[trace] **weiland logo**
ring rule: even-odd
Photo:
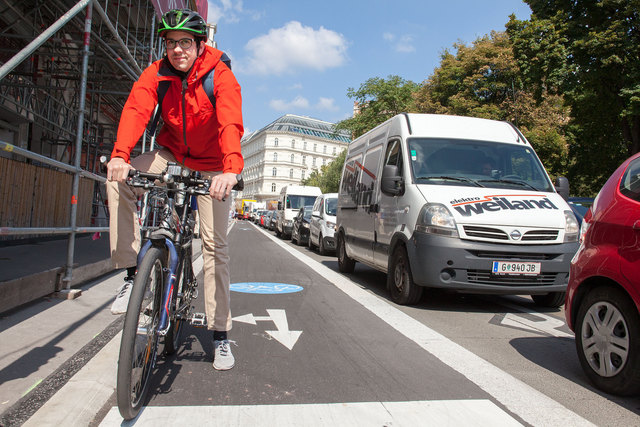
[[[454,209],[464,216],[478,215],[487,212],[494,212],[504,210],[518,210],[541,209],[559,209],[548,198],[542,195],[538,196],[534,195],[493,195],[481,197],[474,197],[455,199],[450,202]]]

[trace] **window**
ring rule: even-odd
[[[307,150],[307,143],[305,140],[303,143],[303,149],[306,150]]]
[[[277,168],[274,167],[272,170],[272,176],[277,176]]]
[[[303,155],[302,158],[302,164],[305,165],[306,165],[306,155]]]
[[[295,148],[295,139],[292,139],[291,142],[291,147],[294,148]]]
[[[316,152],[317,150],[317,145],[315,142],[313,145],[313,151]]]
[[[291,163],[294,163],[294,154],[291,154],[291,161],[290,159]]]
[[[312,167],[316,167],[316,158],[314,157],[312,161]]]
[[[307,171],[303,170],[302,169],[301,175],[301,179],[304,180],[305,178],[305,172]]]
[[[273,161],[276,162],[278,161],[278,153],[276,153],[278,152],[274,153],[273,157]]]
[[[276,192],[276,184],[274,183],[272,183],[271,188],[271,192]]]
[[[289,177],[292,178],[293,178],[294,170],[295,169],[290,169]]]
[[[322,160],[322,166],[325,166],[326,164],[326,160],[324,157]]]
[[[326,154],[327,152],[327,147],[325,144],[323,147],[323,154]]]
[[[278,138],[275,138],[274,141],[274,146],[278,146],[279,142]]]
[[[625,196],[631,199],[636,201],[640,201],[640,160],[636,159],[630,163],[622,178],[620,182],[620,192]]]
[[[333,147],[332,155],[333,154],[335,157],[336,153],[336,147]]]

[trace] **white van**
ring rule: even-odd
[[[323,255],[330,251],[335,251],[335,237],[334,239],[337,207],[338,193],[327,193],[317,197],[313,207],[310,225],[310,234],[308,244],[310,249],[317,247],[320,254]]]
[[[387,273],[387,285],[393,301],[400,304],[413,304],[419,300],[424,287],[445,288],[472,293],[527,294],[539,305],[556,307],[562,305],[567,285],[570,261],[578,247],[578,222],[563,197],[568,197],[569,189],[567,178],[558,178],[556,190],[532,147],[516,127],[509,123],[483,119],[444,115],[402,114],[394,117],[350,143],[340,183],[337,217],[337,253],[340,272],[353,272],[355,260]]]
[[[278,199],[276,227],[275,232],[278,237],[290,238],[293,225],[293,219],[296,215],[301,207],[313,205],[318,195],[322,194],[320,187],[311,186],[287,185],[282,188]]]

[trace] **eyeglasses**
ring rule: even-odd
[[[167,49],[174,49],[176,46],[177,43],[180,47],[180,48],[185,50],[190,48],[192,45],[194,41],[194,39],[190,38],[182,38],[184,39],[176,40],[170,39],[166,39],[165,42]]]

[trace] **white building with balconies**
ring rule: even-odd
[[[333,123],[291,114],[283,116],[261,129],[244,136],[241,142],[241,148],[245,163],[243,173],[245,184],[244,190],[239,197],[264,201],[276,200],[283,186],[294,184],[298,185],[315,170],[320,171],[321,167],[330,163],[347,147],[351,140],[349,131],[336,131]]]

